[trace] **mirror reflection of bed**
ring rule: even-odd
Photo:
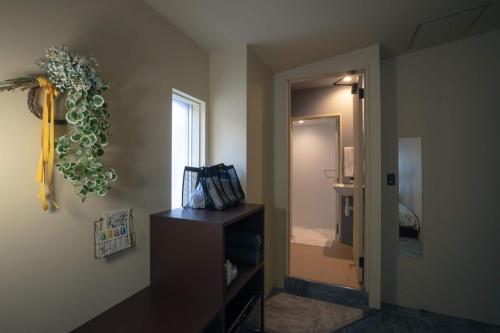
[[[410,257],[420,257],[423,253],[423,245],[422,202],[422,151],[421,138],[399,138],[398,149],[399,181],[399,249],[401,256]]]

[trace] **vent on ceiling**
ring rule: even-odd
[[[461,38],[467,35],[467,34],[477,22],[484,13],[491,5],[493,3],[488,3],[483,5],[467,9],[447,15],[418,24],[413,34],[408,46],[408,50],[425,48]]]

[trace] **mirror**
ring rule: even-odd
[[[398,145],[399,191],[399,251],[401,256],[410,257],[421,257],[423,252],[422,243],[423,228],[422,211],[422,154],[421,137],[415,138],[399,138]]]

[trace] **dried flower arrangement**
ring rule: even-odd
[[[46,102],[46,108],[53,108],[53,97],[60,93],[65,95],[66,120],[70,127],[69,133],[61,136],[54,141],[54,146],[47,149],[54,149],[58,157],[58,163],[54,166],[60,174],[74,185],[76,192],[83,201],[90,195],[105,196],[110,188],[110,183],[116,181],[117,177],[115,170],[105,167],[101,160],[108,142],[110,124],[109,120],[110,116],[102,94],[109,87],[100,77],[97,61],[92,57],[88,59],[74,54],[65,46],[47,48],[46,57],[36,62],[45,74],[31,77],[23,77],[0,82],[0,92],[19,89],[24,90],[30,90],[28,97],[28,104],[31,112],[40,118],[46,117],[51,127],[56,121],[55,116],[49,114],[43,115],[35,104],[34,97],[38,88],[45,88],[46,99],[51,93],[52,101]],[[45,178],[42,171],[42,190],[41,195],[45,196],[44,187],[44,178],[51,179],[50,168],[49,174]],[[47,162],[44,154],[42,161]],[[53,136],[53,127],[49,134]]]

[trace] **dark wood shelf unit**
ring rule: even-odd
[[[216,304],[161,290],[154,290],[149,286],[140,291],[82,325],[73,331],[73,333],[139,333],[146,332],[150,333],[171,332],[204,332],[210,329],[210,325],[216,321],[219,315],[219,310]]]
[[[253,266],[243,265],[237,266],[241,270],[238,276],[229,286],[225,287],[224,274],[226,231],[233,228],[253,231],[259,233],[264,241],[264,209],[263,205],[241,204],[224,211],[213,211],[186,209],[177,209],[151,215],[150,226],[150,274],[151,284],[73,331],[79,333],[98,333],[102,332],[139,333],[173,332],[180,333],[225,333],[239,316],[238,310],[256,299],[251,295],[260,294],[260,310],[257,317],[260,317],[260,328],[263,332],[263,317],[264,267],[263,262]],[[262,245],[262,258],[265,249]]]
[[[236,309],[230,307],[240,303],[239,299],[246,299],[240,294],[245,293],[260,294],[260,304],[261,308],[260,319],[263,328],[264,265],[262,261],[255,265],[234,263],[238,268],[238,276],[229,286],[225,286],[224,271],[224,263],[226,259],[226,235],[229,230],[243,230],[259,234],[264,241],[264,206],[255,204],[242,204],[222,211],[215,211],[188,209],[176,209],[151,215],[150,234],[150,242],[151,288],[171,292],[181,293],[190,298],[215,304],[218,314],[212,322],[207,324],[208,329],[199,332],[226,332],[230,323],[227,323],[226,312],[234,313]],[[264,257],[264,246],[262,245],[262,257]]]

